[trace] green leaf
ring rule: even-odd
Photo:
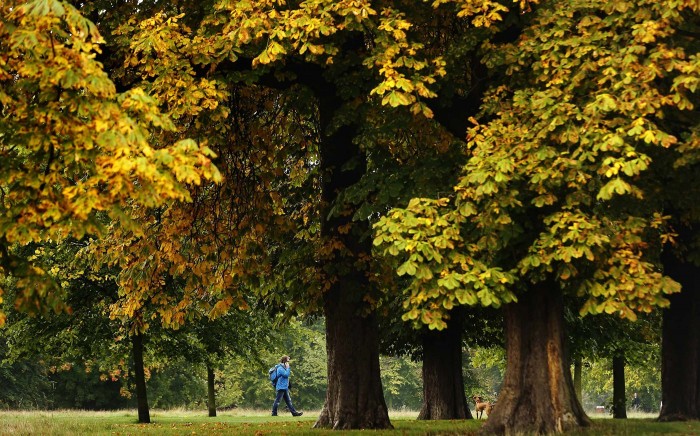
[[[413,276],[416,272],[416,265],[411,260],[404,262],[397,270],[397,275],[402,276],[406,274]]]

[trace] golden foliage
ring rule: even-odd
[[[0,247],[2,251],[2,274],[17,276],[20,291],[16,305],[36,311],[47,301],[56,310],[62,308],[61,301],[51,297],[55,284],[45,272],[31,264],[22,266],[10,252],[13,247],[50,240],[57,243],[67,237],[80,238],[87,234],[101,235],[103,229],[97,216],[101,213],[118,220],[124,217],[123,210],[127,205],[153,207],[169,201],[187,201],[191,198],[185,184],[198,184],[204,179],[218,180],[220,176],[211,162],[213,154],[207,147],[190,140],[179,141],[172,144],[156,141],[152,132],[172,131],[174,126],[169,118],[160,112],[154,99],[137,87],[119,95],[95,57],[103,40],[95,26],[83,17],[69,4],[55,0],[4,2],[1,10],[0,45],[0,103],[4,109],[0,124],[0,205]]]

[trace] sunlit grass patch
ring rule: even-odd
[[[414,419],[414,420],[418,417],[419,411],[410,410],[406,409],[397,409],[399,410],[393,409],[395,410],[389,410],[389,415],[391,420],[398,419]]]
[[[659,414],[657,413],[640,412],[632,411],[627,411],[627,419],[640,419],[653,420],[658,418]],[[589,412],[587,415],[593,419],[613,419],[612,414],[607,410],[603,413]]]

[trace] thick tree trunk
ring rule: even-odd
[[[670,255],[663,257],[665,274],[682,284],[682,292],[670,296],[671,305],[663,313],[662,344],[662,406],[659,418],[660,421],[700,420],[700,268],[680,261]]]
[[[328,366],[328,385],[325,403],[315,427],[343,430],[350,429],[377,429],[392,428],[383,394],[379,366],[379,348],[376,322],[373,315],[363,316],[358,312],[362,305],[350,298],[355,290],[339,286],[328,293],[325,301]]]
[[[207,399],[208,411],[208,417],[217,417],[216,409],[215,388],[215,376],[214,369],[211,363],[207,363],[207,389],[208,395]]]
[[[367,168],[366,155],[354,141],[356,129],[350,125],[331,130],[330,124],[339,105],[339,99],[331,86],[324,89],[321,77],[316,84],[315,93],[319,100],[319,111],[322,136],[320,149],[322,177],[321,233],[325,244],[322,257],[324,281],[327,288],[324,298],[324,307],[328,361],[328,384],[325,404],[314,427],[340,429],[375,429],[392,428],[384,398],[380,375],[378,329],[376,320],[365,298],[371,295],[370,273],[371,246],[369,216],[353,219],[357,205],[339,202],[339,195],[360,181]]]
[[[559,433],[591,424],[575,395],[570,370],[565,358],[563,307],[562,296],[556,288],[547,289],[544,283],[519,296],[519,302],[504,306],[507,355],[507,367],[503,385],[498,400],[498,404],[482,429],[483,434]]]
[[[612,360],[613,374],[613,418],[620,419],[627,419],[626,410],[625,375],[625,360],[624,355],[620,354],[621,355],[615,355]]]
[[[147,396],[146,384],[144,366],[143,353],[144,347],[142,334],[134,334],[132,337],[132,350],[134,362],[136,391],[138,415],[138,423],[150,423],[150,414]]]
[[[574,369],[573,380],[575,393],[577,398],[580,403],[582,402],[582,359],[580,356],[575,359],[574,365]]]
[[[455,309],[448,324],[448,328],[442,331],[434,331],[426,330],[423,334],[423,365],[422,369],[423,383],[423,403],[418,419],[423,420],[458,419],[472,419],[465,395],[462,368],[462,329],[463,325],[461,314]]]

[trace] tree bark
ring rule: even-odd
[[[376,321],[373,315],[362,316],[358,311],[361,305],[349,298],[354,290],[343,289],[339,286],[329,292],[325,300],[327,349],[328,361],[328,385],[325,403],[315,427],[341,430],[354,429],[379,429],[392,428],[383,394],[379,366],[379,346]]]
[[[659,421],[679,421],[700,419],[700,268],[683,262],[669,254],[663,257],[664,272],[682,285],[682,291],[669,297],[671,303],[669,308],[664,310],[662,333],[662,405]]]
[[[384,398],[380,374],[378,329],[376,319],[365,299],[371,292],[369,263],[371,248],[369,217],[353,218],[357,205],[339,202],[339,195],[361,180],[367,169],[366,155],[354,141],[357,129],[353,126],[343,126],[331,131],[331,121],[340,104],[334,88],[319,79],[313,89],[318,99],[321,133],[320,156],[322,209],[321,235],[326,248],[321,259],[326,289],[324,296],[324,311],[326,322],[326,337],[328,361],[328,385],[325,403],[315,427],[339,429],[377,429],[392,428]]]
[[[134,334],[132,337],[132,350],[134,362],[136,391],[138,415],[138,423],[150,423],[150,414],[148,402],[144,366],[143,353],[144,347],[142,334]]]
[[[574,365],[574,369],[573,380],[575,393],[577,398],[580,403],[582,403],[582,359],[580,356],[575,359]]]
[[[565,358],[565,344],[562,295],[556,288],[543,283],[533,287],[519,297],[519,302],[508,304],[504,308],[506,335],[507,365],[504,381],[496,407],[482,429],[483,434],[560,433],[591,424],[575,395],[570,370]]]
[[[211,363],[207,362],[207,389],[208,395],[207,399],[208,411],[208,417],[216,417],[217,415],[216,411],[215,388],[215,376],[214,369]]]
[[[448,328],[442,331],[434,331],[426,330],[423,334],[423,365],[422,369],[423,383],[423,404],[418,417],[419,420],[466,419],[472,419],[465,395],[462,368],[462,336],[463,320],[459,311],[453,310],[448,324]]]
[[[620,419],[627,419],[626,410],[625,376],[625,359],[623,354],[615,355],[612,360],[613,374],[613,418]]]

